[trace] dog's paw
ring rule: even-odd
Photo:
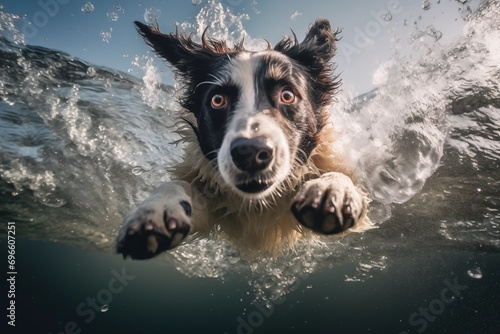
[[[356,224],[366,211],[366,200],[364,194],[356,188],[350,178],[343,174],[339,173],[328,173],[317,179],[306,182],[302,188],[295,197],[291,209],[294,215],[299,222],[306,227],[318,233],[325,234],[335,234],[340,233],[356,225]]]
[[[142,205],[125,217],[123,225],[117,237],[117,252],[123,254],[124,258],[129,256],[135,259],[145,259],[150,258],[162,252],[176,247],[189,233],[191,226],[190,218],[191,216],[191,205],[187,200],[182,200],[177,202],[169,201],[168,205],[156,203],[146,203]]]

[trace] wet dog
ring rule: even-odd
[[[172,65],[176,77],[183,85],[180,99],[182,123],[176,129],[185,143],[183,161],[171,169],[176,181],[164,183],[144,202],[127,215],[117,237],[117,252],[138,259],[150,258],[166,250],[175,248],[190,234],[205,236],[220,235],[231,241],[243,253],[273,255],[294,247],[298,241],[321,235],[341,235],[353,230],[360,230],[366,220],[368,199],[360,187],[355,185],[350,175],[351,169],[334,149],[335,136],[330,120],[330,110],[339,82],[333,74],[333,64],[331,60],[335,53],[337,31],[332,30],[328,20],[317,20],[309,29],[304,40],[300,43],[296,37],[283,39],[274,46],[258,52],[245,50],[242,43],[229,47],[226,42],[206,38],[205,33],[200,44],[182,33],[168,34],[159,33],[159,28],[135,22],[139,32],[158,55]]]

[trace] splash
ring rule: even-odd
[[[160,72],[151,57],[136,56],[133,65],[142,72],[139,80],[125,74],[89,64],[61,52],[24,45],[22,34],[15,27],[17,16],[0,11],[0,50],[2,57],[0,64],[0,173],[2,190],[6,197],[5,212],[23,215],[23,220],[38,223],[24,226],[23,235],[68,242],[112,252],[114,235],[124,213],[148,196],[157,185],[169,178],[165,168],[179,159],[180,150],[170,144],[175,138],[167,129],[171,122],[169,115],[176,110],[174,87],[163,86]],[[499,3],[486,1],[481,9],[468,15],[463,37],[449,48],[432,44],[432,49],[417,60],[397,56],[381,65],[373,78],[378,89],[361,96],[351,96],[345,91],[332,111],[332,120],[341,136],[337,147],[358,167],[355,171],[374,200],[370,214],[372,220],[379,224],[390,218],[394,203],[407,203],[419,194],[441,164],[447,152],[457,156],[460,163],[443,172],[454,178],[470,163],[470,175],[479,175],[481,186],[471,183],[459,184],[448,193],[428,189],[417,206],[413,202],[403,214],[411,216],[428,210],[430,219],[476,200],[488,212],[479,212],[474,219],[439,219],[439,232],[446,240],[476,243],[498,249],[499,231],[498,171],[499,147],[500,66]],[[401,233],[397,225],[384,224],[384,233],[353,235],[340,240],[325,239],[323,243],[298,245],[297,249],[278,258],[256,261],[243,259],[221,240],[194,240],[163,257],[187,276],[224,278],[228,272],[244,272],[257,298],[271,302],[290,292],[300,282],[309,287],[308,275],[315,271],[345,263],[357,264],[346,281],[362,282],[387,266],[388,258]],[[265,41],[253,40],[243,27],[249,15],[235,15],[220,3],[209,1],[202,6],[194,23],[182,23],[181,28],[194,30],[198,39],[207,26],[209,35],[236,43],[244,37],[247,48],[261,48]],[[420,247],[422,239],[404,239],[406,249]],[[437,198],[449,198],[450,207],[441,208],[435,204]],[[438,32],[428,29],[432,42],[438,39]],[[405,224],[405,218],[395,223]]]
[[[57,196],[56,191],[56,177],[52,171],[44,170],[38,170],[29,165],[23,163],[21,159],[12,160],[9,167],[3,166],[0,167],[0,174],[3,178],[7,179],[18,189],[22,189],[27,186],[34,192],[37,199],[45,205],[53,207],[59,207],[66,204],[66,200]],[[14,195],[18,195],[17,191]]]
[[[8,206],[11,201],[23,203],[22,215],[16,211],[16,220],[37,223],[22,225],[24,235],[69,242],[79,235],[76,243],[85,248],[92,247],[109,250],[113,247],[114,234],[122,217],[123,205],[140,201],[146,198],[156,183],[166,179],[165,166],[171,165],[178,153],[168,145],[172,140],[162,128],[170,122],[164,111],[153,109],[143,103],[140,94],[141,83],[136,79],[125,74],[90,65],[61,52],[38,47],[19,45],[5,39],[0,39],[0,53],[3,60],[0,64],[0,175],[1,179],[0,186],[5,197],[2,206]],[[137,180],[131,178],[139,168],[143,171]],[[130,178],[133,183],[121,181]],[[36,212],[45,212],[40,217]]]
[[[171,110],[176,110],[180,107],[176,104],[172,89],[167,89],[162,83],[162,77],[158,68],[156,67],[154,58],[146,56],[136,56],[131,64],[135,66],[143,73],[142,81],[143,79],[143,85],[140,90],[143,101],[152,108],[161,108],[166,111],[170,115]]]
[[[18,15],[3,12],[4,7],[0,3],[0,38],[4,38],[12,41],[17,45],[24,45],[26,41],[24,34],[21,33],[16,26],[16,23],[22,18]]]
[[[466,23],[464,40],[451,49],[435,45],[432,50],[419,60],[403,59],[397,56],[381,65],[374,75],[374,82],[378,88],[372,92],[357,98],[353,98],[347,94],[342,97],[333,112],[338,131],[342,133],[341,148],[351,157],[373,198],[384,203],[402,203],[408,200],[421,190],[427,180],[439,166],[450,125],[447,119],[447,113],[460,105],[458,101],[466,99],[473,93],[469,87],[483,88],[497,95],[498,90],[491,87],[498,87],[498,47],[500,38],[498,27],[493,18],[498,16],[498,4],[490,3],[488,11],[480,11]]]
[[[261,50],[267,46],[264,40],[251,38],[244,27],[244,23],[250,19],[249,14],[233,14],[229,8],[225,8],[222,3],[214,0],[209,0],[200,10],[195,19],[195,23],[188,22],[184,22],[180,25],[183,30],[188,32],[191,31],[195,32],[195,36],[199,42],[206,28],[208,35],[212,38],[220,40],[224,40],[230,45],[234,45],[240,41],[244,41],[245,48],[249,50]]]
[[[250,50],[261,50],[267,46],[264,40],[257,40],[250,37],[244,28],[244,22],[251,18],[246,14],[237,15],[232,13],[229,8],[225,8],[222,3],[210,0],[202,6],[195,19],[195,23],[187,22],[180,23],[180,29],[188,34],[192,32],[194,39],[200,42],[205,28],[210,37],[227,41],[228,45],[233,45],[243,40],[246,48]],[[132,65],[141,72],[144,85],[141,89],[141,94],[144,102],[153,108],[161,108],[165,110],[175,110],[179,108],[172,96],[172,90],[165,89],[165,86],[161,83],[166,79],[161,74],[160,67],[164,67],[163,63],[157,61],[151,57],[141,55],[134,58]],[[144,15],[145,22],[151,24],[156,24],[157,20],[161,14],[160,10],[156,8],[146,8]],[[201,5],[201,1],[192,4]]]

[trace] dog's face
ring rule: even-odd
[[[230,50],[224,42],[204,39],[202,44],[197,44],[189,37],[177,34],[163,34],[143,24],[136,22],[139,31],[160,56],[171,63],[185,85],[185,91],[181,101],[183,107],[194,114],[197,121],[193,128],[197,135],[201,150],[208,160],[216,165],[225,183],[237,193],[248,198],[263,198],[276,192],[286,179],[292,175],[295,167],[305,163],[317,143],[317,136],[323,125],[325,108],[329,105],[338,84],[332,76],[332,65],[330,61],[335,51],[335,34],[326,20],[320,20],[313,24],[302,44],[285,38],[274,47],[260,52],[245,51],[240,43]]]

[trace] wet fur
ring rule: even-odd
[[[316,148],[312,152],[306,164],[297,167],[284,185],[282,192],[283,196],[261,201],[235,197],[233,192],[224,184],[215,166],[208,164],[199,147],[193,134],[188,129],[176,130],[187,144],[183,161],[171,169],[172,178],[186,181],[206,193],[216,195],[205,200],[209,207],[210,217],[203,226],[198,226],[200,233],[205,236],[209,235],[216,237],[223,232],[243,252],[252,255],[275,255],[284,250],[292,249],[296,244],[298,240],[315,238],[315,234],[298,224],[290,209],[290,205],[298,187],[307,180],[319,178],[324,173],[335,171],[349,176],[353,176],[353,170],[348,166],[344,164],[345,159],[340,156],[334,149],[335,133],[331,125],[327,125],[320,131]],[[343,233],[364,231],[370,224],[364,212],[356,227]]]
[[[311,239],[315,234],[311,226],[305,227],[299,223],[290,209],[296,199],[297,193],[307,181],[319,179],[333,172],[352,177],[352,168],[345,165],[345,159],[334,151],[335,134],[330,121],[330,107],[340,83],[333,74],[333,64],[330,60],[334,56],[337,31],[332,31],[327,20],[318,20],[310,29],[304,40],[300,44],[294,34],[292,39],[286,38],[262,53],[263,64],[262,75],[292,81],[299,86],[303,103],[299,112],[291,106],[273,109],[270,118],[278,124],[289,141],[290,149],[294,155],[286,178],[266,196],[246,196],[235,190],[221,174],[217,159],[226,132],[213,127],[214,117],[204,113],[202,97],[205,84],[227,86],[227,82],[220,83],[226,76],[212,75],[245,52],[242,42],[230,48],[225,42],[208,39],[203,35],[201,44],[194,42],[192,38],[181,33],[163,34],[156,28],[136,22],[139,32],[160,56],[172,64],[177,80],[184,85],[179,98],[182,109],[176,132],[181,136],[185,151],[183,161],[171,169],[172,179],[184,182],[179,190],[185,192],[194,212],[192,219],[178,208],[178,213],[187,223],[193,233],[204,236],[222,236],[232,241],[240,251],[249,254],[275,255],[284,250],[293,248],[299,239]],[[118,238],[118,251],[136,258],[150,257],[143,254],[134,256],[135,241],[127,243],[127,235],[146,233],[144,225],[160,223],[148,218],[139,218],[137,209],[128,216]],[[335,235],[342,235],[350,231],[362,230],[369,224],[366,215],[368,199],[361,189],[351,184],[349,179],[346,183],[347,192],[357,192],[353,198],[361,198],[354,226]],[[158,198],[170,199],[168,191],[159,192]],[[228,116],[222,120],[228,125],[232,118]],[[261,87],[267,87],[263,78]],[[167,212],[163,218],[167,225]],[[157,209],[161,209],[161,204],[155,204]],[[289,75],[296,75],[291,79],[285,77]],[[151,230],[158,231],[156,224]],[[345,209],[347,204],[336,209]],[[172,248],[169,242],[165,249]],[[299,142],[292,143],[298,136]],[[154,254],[158,253],[153,244]],[[159,234],[169,234],[162,230]]]

